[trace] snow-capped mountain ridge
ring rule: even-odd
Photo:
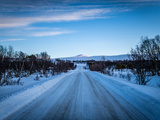
[[[119,55],[107,56],[103,55],[99,56],[89,56],[82,54],[72,57],[68,57],[60,58],[62,60],[68,60],[72,61],[81,60],[85,60],[83,61],[88,60],[92,60],[101,61],[103,56],[105,57],[105,60],[112,60],[110,61],[117,60],[124,60],[129,59],[128,56],[128,54]]]
[[[75,58],[80,57],[89,57],[89,56],[82,54],[80,54],[74,57],[77,57]]]

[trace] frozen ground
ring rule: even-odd
[[[130,69],[123,69],[122,71],[120,70],[115,70],[115,68],[113,73],[115,74],[113,76],[115,77],[116,75],[117,79],[117,80],[124,81],[127,81],[127,77],[126,79],[127,73],[129,73],[131,77],[131,80],[127,82],[131,82],[135,84],[136,83],[135,78],[135,77],[131,71]],[[156,75],[155,76],[151,76],[149,77],[150,81],[147,83],[148,84],[144,86],[158,87],[160,87],[160,77]],[[122,77],[120,79],[120,73],[121,75],[121,76],[125,76],[124,80]],[[114,79],[116,80],[115,78],[111,78]],[[110,71],[111,73],[111,70]]]
[[[156,99],[160,101],[160,77],[158,76],[151,76],[150,78],[151,80],[145,85],[140,85],[136,84],[135,77],[130,70],[126,69],[125,68],[122,72],[117,70],[114,70],[114,75],[112,76],[105,75],[101,74],[101,76],[102,76],[109,80],[115,82],[113,81],[120,82],[120,84],[124,84],[144,93],[155,98]],[[131,80],[130,81],[126,78],[127,74],[128,73],[129,73],[131,77]],[[101,73],[95,72],[95,74],[99,74]],[[122,75],[120,76],[125,76],[124,78],[119,76],[121,75],[120,74]]]
[[[28,77],[23,77],[20,82],[21,82],[21,85],[14,85],[4,86],[0,86],[0,92],[1,90],[0,95],[0,101],[1,101],[9,97],[24,91],[31,88],[35,87],[35,86],[43,84],[43,83],[56,78],[64,74],[63,72],[62,74],[53,76],[48,76],[48,78],[44,77],[40,77],[40,79],[38,80],[34,80],[36,76],[36,74],[34,74]],[[12,79],[16,81],[18,78],[14,78]]]
[[[142,90],[142,86],[138,85],[124,81],[119,80],[114,80],[113,77],[108,77],[104,75],[97,72],[92,72],[88,70],[83,70],[83,64],[78,65],[77,69],[68,73],[59,76],[55,78],[48,81],[29,88],[0,101],[0,107],[1,105],[0,114],[0,119],[4,119],[8,120],[12,119],[21,120],[46,119],[50,120],[51,119],[86,119],[95,120],[100,119],[119,120],[127,120],[131,119],[136,120],[159,120],[160,116],[160,98],[150,94],[153,92],[147,93]],[[160,90],[157,86],[156,90],[149,88],[151,92],[152,91]],[[145,89],[149,89],[146,85]]]

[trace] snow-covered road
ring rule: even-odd
[[[153,120],[160,119],[160,103],[159,101],[136,90],[126,85],[112,80],[108,80],[100,74],[96,72],[92,72],[88,70],[83,70],[83,65],[79,65],[77,69],[60,80],[53,86],[35,99],[33,101],[22,107],[6,118],[8,120],[38,120],[42,119],[47,120],[63,120],[61,119],[74,120],[76,119],[81,120],[131,120],[149,120],[147,119]]]

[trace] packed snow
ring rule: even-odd
[[[30,119],[93,119],[118,119],[122,120],[126,119],[151,119],[158,120],[160,117],[160,94],[159,96],[160,87],[155,87],[155,85],[151,84],[144,86],[135,84],[135,83],[117,77],[109,76],[100,73],[87,70],[83,69],[86,64],[77,64],[77,68],[74,70],[64,74],[56,76],[47,80],[29,82],[24,83],[24,87],[26,83],[26,89],[22,89],[18,88],[23,86],[6,86],[0,87],[0,91],[7,90],[3,88],[7,87],[13,89],[13,95],[6,97],[0,101],[0,107],[1,105],[0,114],[0,119],[10,119],[14,120]],[[11,92],[9,89],[8,91],[9,95]],[[35,82],[40,82],[39,84]],[[7,91],[4,93],[7,94]]]
[[[136,84],[135,78],[136,79],[132,72],[128,69],[123,69],[125,70],[120,71],[122,70],[114,70],[114,74],[115,75],[111,76],[100,74],[103,76],[107,79],[114,80],[121,83],[129,86],[148,95],[153,97],[158,100],[160,100],[160,93],[159,95],[160,89],[160,77],[156,75],[157,76],[152,76],[151,75],[150,80],[146,85],[142,85]],[[126,76],[127,76],[128,72],[130,76],[130,80],[128,80]]]
[[[46,91],[50,89],[52,87],[58,82],[62,79],[63,79],[67,76],[74,73],[70,72],[64,75],[62,75],[54,79],[50,80],[49,80],[46,82],[42,81],[44,82],[40,84],[35,84],[33,85],[33,83],[27,83],[29,84],[25,87],[28,87],[26,90],[23,90],[23,91],[16,94],[11,94],[13,95],[9,97],[0,102],[1,109],[0,110],[0,119],[3,119],[14,112],[26,105],[35,99]],[[15,89],[15,87],[12,88],[15,90],[21,89],[17,85]],[[9,89],[9,93],[11,92]],[[33,87],[30,87],[28,86],[32,86]],[[10,87],[12,87],[11,85]]]
[[[14,84],[16,85],[1,86],[0,87],[0,91],[4,91],[2,92],[0,92],[0,101],[4,100],[5,99],[10,96],[17,94],[24,91],[28,89],[36,86],[39,85],[43,84],[43,83],[56,78],[59,77],[65,73],[61,73],[61,74],[53,76],[51,75],[47,77],[49,78],[47,78],[44,76],[39,78],[39,80],[35,80],[37,74],[33,74],[27,77],[23,77],[20,82],[21,83],[20,85]],[[12,78],[14,80],[12,81],[16,80],[15,81],[19,78]]]

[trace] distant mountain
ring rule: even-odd
[[[59,59],[64,60],[68,60],[72,61],[77,60],[94,60],[98,61],[102,60],[102,57],[103,56],[105,57],[106,60],[112,60],[110,61],[117,60],[124,60],[128,59],[128,54],[118,55],[109,56],[104,56],[104,55],[100,56],[89,56],[82,54],[76,56],[70,57],[59,58]]]
[[[81,54],[76,56],[75,57],[75,58],[84,57],[89,57],[89,56]]]

